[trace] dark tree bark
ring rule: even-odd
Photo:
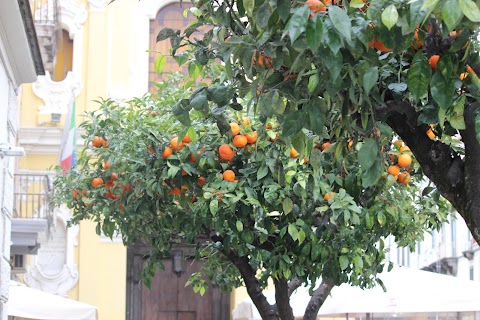
[[[290,305],[290,298],[288,284],[285,279],[274,279],[275,291],[275,297],[277,310],[279,315],[282,320],[294,320],[293,310]]]
[[[475,240],[480,244],[480,145],[476,139],[474,124],[474,114],[480,107],[478,103],[468,105],[465,109],[465,115],[466,129],[460,132],[463,141],[465,145],[465,154],[463,158],[449,146],[439,141],[430,139],[426,134],[428,128],[427,124],[417,125],[419,114],[409,102],[402,102],[388,101],[386,110],[382,110],[378,113],[386,116],[386,121],[408,146],[421,166],[424,173],[437,187],[440,194],[447,199],[464,219]]]
[[[309,302],[305,311],[303,319],[306,320],[316,320],[320,307],[321,307],[330,293],[334,285],[333,281],[329,279],[324,279],[320,285],[315,291]]]

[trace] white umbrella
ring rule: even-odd
[[[319,316],[328,316],[350,314],[350,315],[371,313],[382,314],[421,313],[464,312],[480,311],[480,282],[462,280],[454,277],[410,268],[395,266],[391,272],[383,272],[379,277],[383,282],[387,290],[385,293],[379,285],[372,289],[365,290],[345,284],[333,288],[330,295],[320,309]],[[307,288],[300,287],[292,296],[290,301],[295,317],[302,317],[310,298]],[[261,319],[256,308],[253,305],[253,315],[251,319]],[[270,303],[274,303],[274,292],[267,292],[267,297]]]
[[[20,283],[14,281],[10,281],[9,292],[9,297],[7,305],[9,316],[19,317],[40,320],[96,320],[96,307],[70,299],[47,293],[26,286]]]

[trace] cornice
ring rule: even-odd
[[[18,133],[19,141],[19,145],[24,148],[27,154],[58,154],[59,152],[63,134],[64,127],[20,127]],[[77,151],[84,146],[84,140],[80,137],[82,132],[81,130],[77,130]]]

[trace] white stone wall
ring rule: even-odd
[[[16,162],[15,158],[5,156],[2,160],[0,157],[0,320],[7,320],[7,314],[6,303],[8,299],[8,290],[10,275],[10,250],[11,220],[13,208],[13,174]],[[0,143],[7,143],[10,145],[15,145],[16,135],[18,128],[18,105],[16,89],[7,74],[5,66],[0,62]]]

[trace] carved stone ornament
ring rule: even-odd
[[[33,267],[28,268],[24,276],[24,279],[28,286],[50,293],[62,296],[67,296],[68,291],[72,289],[76,284],[79,276],[78,269],[73,260],[73,251],[76,244],[76,237],[78,234],[78,226],[66,229],[66,222],[70,216],[69,210],[65,208],[55,208],[54,215],[54,225],[49,232],[39,234],[39,239],[40,247],[35,258]]]
[[[103,11],[106,9],[107,1],[108,0],[89,0],[90,10],[93,11]]]
[[[79,95],[81,88],[81,82],[75,75],[73,72],[68,72],[64,80],[59,82],[56,82],[52,80],[48,71],[45,76],[39,76],[36,82],[32,84],[33,93],[43,100],[45,104],[38,107],[39,111],[39,114],[49,114],[53,113],[66,114],[72,103],[73,98]]]
[[[83,24],[86,22],[87,16],[87,12],[85,4],[80,4],[73,0],[60,0],[61,12],[61,22],[64,29],[68,30],[70,39],[74,39],[76,34],[83,28]]]

